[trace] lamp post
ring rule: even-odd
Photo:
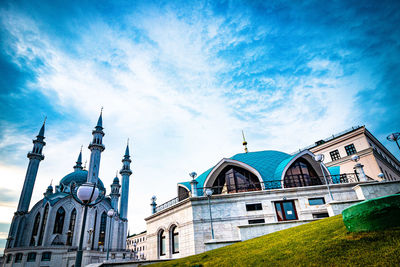
[[[136,262],[137,258],[136,260],[137,256],[137,252],[136,250],[137,246],[137,243],[135,242],[133,243],[134,249],[134,259]]]
[[[385,181],[385,177],[383,173],[380,173],[377,175],[380,180],[381,178],[381,181]]]
[[[211,229],[212,239],[214,239],[214,235],[213,224],[212,219],[211,206],[210,200],[213,193],[212,189],[209,189],[209,188],[205,190],[205,193],[208,199],[208,203],[209,209],[210,219]]]
[[[82,267],[82,262],[83,250],[82,250],[87,214],[88,207],[91,207],[96,205],[103,200],[105,191],[101,191],[97,188],[97,184],[88,182],[78,186],[74,183],[72,183],[70,193],[74,200],[80,204],[84,207],[84,211],[82,223],[78,248],[75,263],[75,267]]]
[[[324,160],[324,156],[323,154],[319,154],[314,157],[314,159],[318,162],[319,162],[320,167],[324,178],[327,186],[328,191],[332,201],[334,200],[333,196],[330,189],[329,183],[327,179],[324,171],[323,168],[322,164]]]
[[[113,218],[115,214],[115,213],[114,209],[110,209],[107,213],[107,215],[110,219],[110,225],[108,235],[108,240],[107,251],[106,260],[108,261],[109,259],[109,255],[111,239],[111,235],[112,223]]]
[[[398,142],[399,139],[400,141],[400,134],[398,131],[397,133],[393,133],[387,136],[387,140],[391,141],[392,142],[396,142],[397,145],[400,151],[400,146]]]

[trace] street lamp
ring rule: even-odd
[[[82,223],[79,243],[75,263],[75,267],[82,267],[82,260],[83,252],[82,248],[83,244],[83,238],[85,231],[87,212],[88,207],[91,207],[96,205],[103,200],[105,192],[104,189],[100,191],[97,187],[97,183],[85,183],[77,187],[74,181],[71,185],[71,189],[70,193],[74,200],[83,206],[84,206],[84,211]]]
[[[214,233],[212,220],[211,205],[210,200],[213,193],[213,190],[208,188],[208,189],[205,190],[205,193],[208,199],[208,203],[209,209],[210,219],[211,229],[212,239],[214,239]]]
[[[385,177],[383,173],[380,173],[376,176],[379,176],[377,177],[381,179],[381,181],[385,181]]]
[[[110,223],[108,236],[108,240],[107,251],[106,260],[108,261],[109,259],[109,255],[111,239],[111,235],[112,223],[113,218],[115,214],[115,213],[114,209],[110,209],[107,213],[107,215],[110,219]]]
[[[322,154],[317,154],[319,155],[315,155],[314,159],[318,162],[319,162],[320,167],[324,178],[327,186],[328,191],[332,201],[334,200],[333,196],[330,189],[329,183],[327,179],[324,171],[323,168],[322,164],[324,160],[324,155]]]
[[[136,262],[137,254],[137,250],[136,252],[137,244],[136,242],[133,243],[134,249],[134,259]]]
[[[396,142],[397,145],[400,150],[400,144],[399,146],[398,140],[400,140],[400,134],[398,131],[397,133],[393,133],[387,136],[387,140],[391,141],[392,142]]]

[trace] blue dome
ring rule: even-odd
[[[113,183],[119,184],[119,178],[117,177],[115,177],[113,181]]]
[[[72,172],[64,177],[60,180],[60,184],[64,184],[65,186],[69,186],[72,181],[73,181],[78,184],[82,184],[86,182],[87,180],[88,171],[86,170],[80,170]],[[98,181],[98,185],[100,189],[104,189],[104,185],[102,181],[99,178]]]

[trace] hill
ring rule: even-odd
[[[328,218],[277,232],[193,256],[156,264],[151,266],[235,266],[368,266],[400,266],[400,228],[395,228],[388,230],[372,232],[354,233],[349,233],[344,226],[341,215]]]

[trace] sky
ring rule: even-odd
[[[400,131],[400,14],[400,1],[270,1],[0,1],[0,193],[0,246],[4,246],[11,220],[17,206],[28,163],[26,155],[46,116],[45,159],[41,162],[30,206],[41,199],[46,188],[52,182],[54,186],[66,175],[72,171],[80,149],[83,144],[83,159],[88,160],[91,154],[87,147],[102,106],[105,150],[102,154],[99,176],[108,189],[119,168],[128,137],[132,156],[128,221],[130,234],[145,230],[144,218],[150,215],[150,199],[155,194],[159,205],[177,195],[177,183],[190,180],[189,173],[194,171],[200,174],[224,158],[243,152],[241,131],[244,130],[250,151],[273,149],[290,153],[352,126],[364,125],[393,153],[399,158],[397,147],[385,139],[388,134]]]

